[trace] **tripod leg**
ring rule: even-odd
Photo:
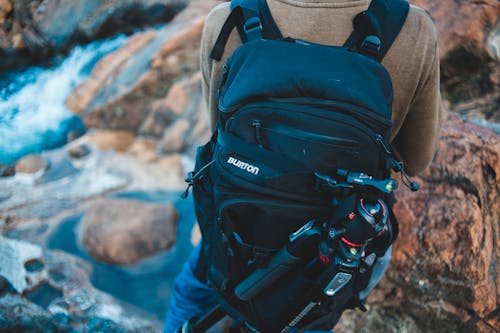
[[[213,308],[208,313],[201,317],[193,323],[189,333],[203,333],[206,331],[216,323],[222,319],[226,314],[226,313],[219,304]]]

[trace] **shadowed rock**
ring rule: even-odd
[[[18,66],[28,62],[45,59],[52,54],[67,50],[77,43],[90,41],[105,37],[117,32],[132,33],[135,28],[154,24],[160,22],[167,22],[190,1],[188,0],[130,0],[116,1],[94,0],[15,0],[0,0],[0,52],[3,56],[0,69]]]

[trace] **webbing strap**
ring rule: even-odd
[[[409,3],[405,0],[372,0],[367,11],[358,14],[353,21],[353,26],[354,30],[344,45],[353,51],[360,52],[362,44],[366,37],[372,35],[378,37],[381,42],[380,49],[374,58],[381,62],[399,33],[406,20],[409,10]]]
[[[232,30],[236,27],[243,44],[250,40],[258,38],[273,39],[282,39],[283,37],[271,14],[268,6],[266,0],[231,0],[231,13],[227,18],[211,51],[210,58],[219,61],[222,57],[226,45]],[[246,24],[255,25],[252,20],[260,22],[260,32],[250,34],[245,28]]]

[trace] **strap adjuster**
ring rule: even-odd
[[[243,26],[245,34],[247,35],[248,40],[258,39],[262,39],[262,25],[259,17],[252,17],[246,21]]]
[[[374,35],[370,35],[365,38],[361,44],[360,51],[360,53],[367,55],[376,59],[378,59],[381,47],[381,43],[380,39],[376,36]]]

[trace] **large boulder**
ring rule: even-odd
[[[439,35],[440,58],[442,63],[442,74],[445,79],[475,73],[483,68],[485,63],[495,60],[500,62],[500,3],[496,0],[470,1],[463,0],[453,1],[411,0],[411,2],[427,10],[435,20]]]
[[[154,204],[125,199],[104,199],[92,205],[84,215],[81,228],[81,239],[83,244],[94,258],[103,262],[120,265],[129,265],[134,264],[151,255],[170,248],[175,244],[177,227],[178,213],[172,204]]]
[[[0,0],[0,54],[3,54],[0,69],[21,65],[24,61],[43,60],[47,56],[55,52],[65,51],[76,43],[98,39],[119,32],[132,33],[138,26],[151,25],[158,22],[167,22],[190,1],[188,0],[126,0],[122,1],[92,0],[18,0],[14,1],[6,0]]]
[[[498,106],[500,102],[500,2],[496,0],[470,1],[464,0],[445,0],[441,1],[425,0],[409,0],[413,3],[427,9],[435,21],[439,35],[439,42],[443,95],[450,103],[450,109],[463,115],[478,118],[482,118],[492,122],[500,123],[500,112],[498,112]]]
[[[497,332],[500,325],[498,310],[500,299],[500,276],[497,270],[500,259],[500,143],[500,137],[488,129],[467,122],[451,114],[445,121],[439,151],[429,169],[417,180],[422,188],[416,193],[400,190],[395,212],[400,224],[400,235],[394,246],[393,260],[387,274],[368,302],[371,306],[368,314],[347,313],[336,332],[473,332],[490,333]]]

